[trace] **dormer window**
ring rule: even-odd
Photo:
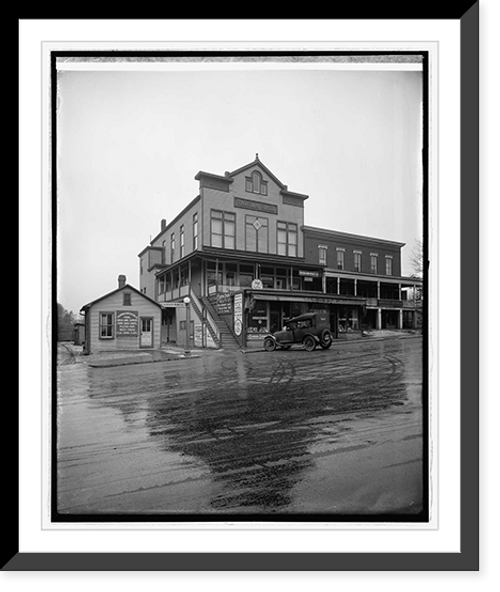
[[[250,177],[246,177],[246,183],[245,188],[247,192],[259,194],[263,195],[267,195],[267,181],[264,181],[260,172],[256,171],[253,171]]]

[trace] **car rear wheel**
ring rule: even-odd
[[[308,351],[313,351],[316,347],[316,342],[314,338],[309,335],[304,338],[303,342],[304,348]]]
[[[323,349],[327,349],[331,347],[333,340],[331,332],[329,330],[325,329],[322,333],[320,340],[320,344]]]
[[[274,340],[270,338],[266,338],[264,341],[264,349],[267,351],[274,351],[276,348],[276,344]]]

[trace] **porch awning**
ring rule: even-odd
[[[343,298],[335,295],[329,296],[328,295],[316,296],[300,295],[270,294],[260,293],[253,290],[252,295],[255,300],[286,302],[318,303],[327,304],[350,305],[357,305],[361,306],[366,304],[366,299],[361,297]]]

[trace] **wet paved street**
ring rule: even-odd
[[[330,350],[306,352],[300,348],[269,353],[203,352],[199,358],[106,368],[91,368],[84,362],[58,366],[58,427],[57,501],[59,514],[210,514],[330,514],[417,514],[422,508],[422,339],[417,337],[335,343]]]

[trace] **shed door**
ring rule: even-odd
[[[152,347],[153,343],[153,319],[148,317],[141,317],[140,326],[141,326],[140,339],[140,347]]]

